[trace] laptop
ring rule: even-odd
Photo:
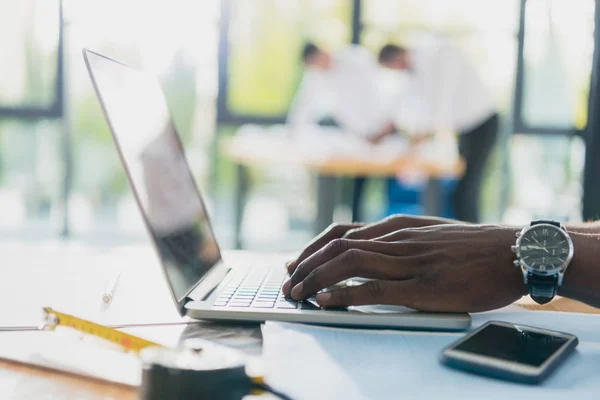
[[[180,137],[175,127],[159,82],[156,78],[142,71],[84,48],[83,55],[97,95],[110,129],[130,186],[161,264],[174,301],[181,315],[196,319],[242,321],[261,321],[270,320],[342,326],[409,329],[446,330],[463,330],[470,327],[471,319],[468,313],[425,313],[402,308],[378,307],[354,307],[338,309],[323,309],[314,301],[295,302],[285,298],[281,292],[281,285],[289,277],[283,265],[228,266],[221,257],[221,251],[214,234],[204,202],[191,172]]]

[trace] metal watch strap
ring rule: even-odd
[[[531,273],[527,273],[527,282],[531,298],[539,304],[544,304],[550,302],[554,298],[557,293],[558,283],[558,275],[546,276],[535,275]]]
[[[553,225],[557,227],[561,228],[561,224],[559,222],[550,220],[536,220],[531,222],[530,226],[532,226],[540,224],[548,224]]]

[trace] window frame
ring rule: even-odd
[[[526,79],[525,76],[525,65],[524,52],[526,32],[526,4],[527,0],[520,0],[519,23],[519,27],[517,35],[518,45],[517,61],[515,79],[515,84],[512,119],[513,123],[513,134],[559,135],[576,136],[584,137],[586,128],[583,129],[556,127],[545,125],[528,124],[523,117],[524,97],[524,91]],[[596,48],[598,42],[594,42],[594,48]]]
[[[63,1],[59,0],[59,8],[57,17],[59,20],[58,43],[57,48],[56,71],[54,87],[54,97],[52,102],[48,107],[32,106],[0,106],[0,118],[5,119],[31,120],[55,119],[64,117],[64,61],[63,56],[64,52],[63,27],[64,23],[63,12]]]
[[[61,150],[64,162],[64,167],[61,183],[60,198],[62,215],[60,223],[60,236],[65,237],[70,237],[69,216],[69,198],[71,190],[71,184],[73,172],[72,151],[72,145],[70,136],[69,121],[65,118],[66,114],[65,87],[65,68],[64,13],[63,0],[59,0],[58,14],[59,24],[57,49],[56,70],[53,101],[49,106],[45,107],[34,106],[0,107],[0,119],[27,121],[37,121],[53,119],[61,119],[63,123]]]
[[[600,186],[597,179],[600,175],[600,0],[595,0],[594,53],[593,51],[592,72],[588,102],[588,123],[583,136],[586,146],[586,153],[584,171],[582,203],[583,201],[583,221],[600,220]]]

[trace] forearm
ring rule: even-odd
[[[572,261],[565,274],[563,284],[560,288],[559,293],[560,295],[580,301],[596,307],[600,307],[600,265],[598,261],[600,258],[600,234],[581,233],[577,233],[569,228],[571,237],[574,245],[574,256]]]
[[[570,224],[566,225],[568,232],[582,233],[595,234],[600,234],[600,221],[596,221],[594,222],[590,222],[578,224]]]
[[[376,144],[378,143],[386,137],[390,135],[395,132],[395,126],[390,122],[389,122],[383,126],[375,135],[369,137],[368,139],[371,143]]]

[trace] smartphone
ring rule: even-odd
[[[570,334],[527,326],[496,321],[491,321],[461,339],[444,350],[441,356],[441,362],[448,366],[470,372],[491,377],[525,383],[535,384],[541,382],[551,374],[574,350],[578,343],[578,338]]]

